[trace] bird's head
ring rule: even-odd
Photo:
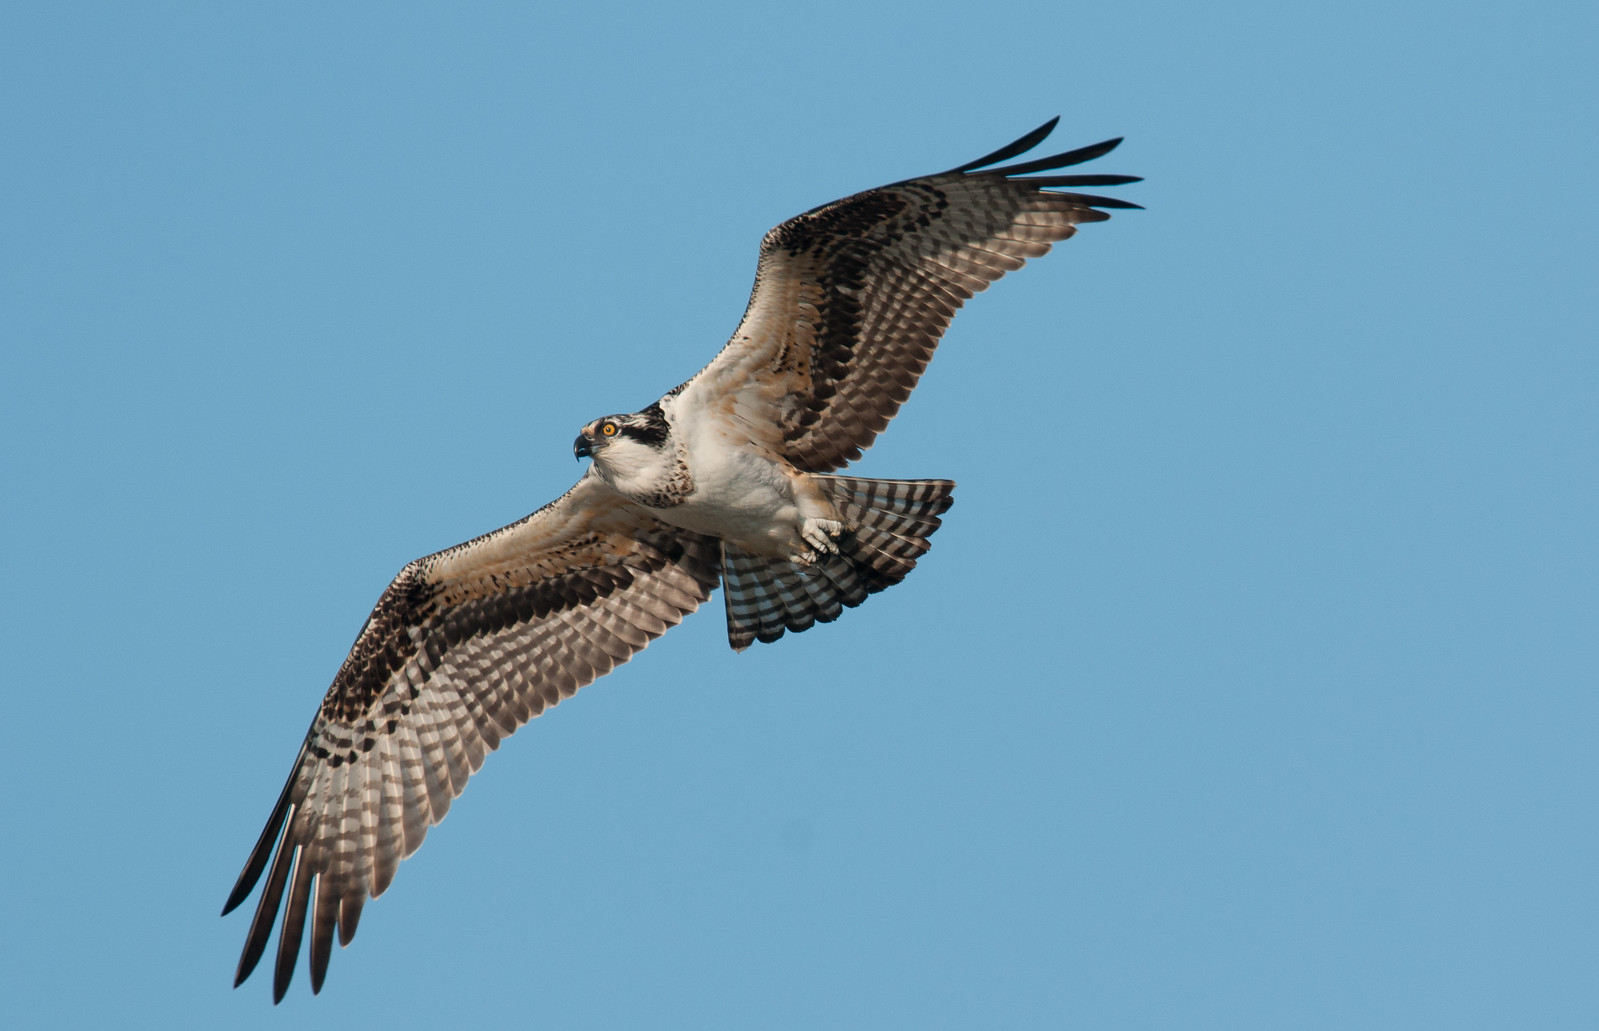
[[[574,456],[579,460],[586,457],[593,457],[596,451],[602,449],[620,434],[620,420],[623,416],[609,416],[584,425],[574,443]]]
[[[606,416],[584,426],[574,443],[574,454],[577,458],[592,457],[599,461],[602,452],[624,453],[633,448],[641,447],[656,451],[663,449],[670,434],[670,429],[658,404],[637,413]]]
[[[653,404],[640,412],[603,417],[586,424],[574,442],[574,455],[578,458],[591,457],[597,473],[625,493],[646,493],[656,489],[676,459],[675,450],[670,443],[671,429],[659,404]]]

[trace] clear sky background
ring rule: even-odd
[[[8,3],[0,14],[0,520],[4,533],[0,1004],[7,1026],[325,1027],[1548,1028],[1599,1026],[1599,532],[1598,16],[1592,4],[1051,3],[585,6]],[[1111,192],[1141,202],[996,285],[959,316],[916,396],[857,468],[867,475],[957,479],[956,504],[915,575],[837,622],[736,656],[725,645],[721,600],[501,748],[364,921],[315,998],[303,969],[276,1012],[264,974],[230,988],[249,913],[217,917],[329,680],[382,587],[405,562],[521,517],[573,482],[572,436],[589,418],[642,406],[707,362],[738,321],[765,229],[836,196],[973,159],[1060,113],[1053,151],[1127,135],[1094,169],[1149,177]]]

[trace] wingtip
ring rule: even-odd
[[[253,973],[257,967],[262,956],[263,950],[259,949],[252,950],[247,942],[247,947],[241,955],[236,971],[233,986],[237,990]]]
[[[225,903],[220,916],[225,917],[235,910],[249,897],[254,887],[254,879],[247,883],[242,879],[236,884]]]
[[[288,950],[290,954],[286,958],[281,950],[273,971],[273,1000],[275,1006],[285,997],[289,987],[292,982],[295,970],[295,963],[298,957],[298,941],[294,941],[293,948]]]
[[[338,923],[338,938],[341,948],[348,947],[355,936],[364,904],[366,900],[362,894],[347,895],[341,902]]]
[[[1057,115],[1018,139],[995,151],[950,170],[948,174],[965,173],[999,163],[1031,150],[1051,134],[1061,118]]]
[[[1135,203],[1115,198],[1091,195],[1075,195],[1090,207],[1130,210],[1143,210],[1143,206]]]
[[[271,859],[281,833],[289,822],[293,808],[291,794],[295,779],[306,756],[306,746],[303,742],[288,778],[259,837],[222,910],[222,916],[228,915],[248,898]]]

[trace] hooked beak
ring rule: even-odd
[[[579,460],[586,457],[591,457],[593,452],[593,443],[586,433],[579,434],[574,443],[573,450],[575,458]]]

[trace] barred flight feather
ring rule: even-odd
[[[361,637],[405,631],[389,642],[358,641],[351,657],[360,667],[342,672],[310,731],[285,791],[285,805],[275,812],[229,901],[230,910],[245,898],[276,851],[235,981],[243,982],[262,955],[280,904],[285,908],[273,984],[276,999],[286,990],[306,927],[314,878],[319,907],[310,922],[314,990],[320,986],[335,925],[344,943],[352,939],[362,900],[388,888],[399,860],[414,852],[492,750],[517,726],[625,660],[708,598],[720,575],[715,541],[666,526],[587,477],[568,495],[520,523],[413,564],[384,595],[389,604],[368,621]],[[569,556],[587,590],[574,590],[570,570],[541,580],[531,572],[549,537],[566,538],[575,522],[595,533],[590,548]],[[480,593],[508,577],[527,586],[501,596]],[[392,702],[399,718],[382,724],[367,716]],[[386,669],[386,681],[376,686],[371,670]],[[523,539],[522,567],[513,538]],[[510,598],[521,591],[530,605]]]
[[[877,188],[815,208],[771,230],[762,243],[755,284],[741,325],[716,359],[678,391],[736,392],[743,410],[765,410],[790,463],[807,472],[827,472],[858,458],[908,398],[956,310],[987,285],[1075,233],[1077,225],[1109,218],[1099,207],[1138,207],[1116,199],[1048,191],[1047,186],[1132,183],[1138,177],[1113,175],[1021,177],[1099,158],[1122,142],[1117,139],[1008,167],[988,167],[1033,148],[1059,121],[1052,120],[1008,147],[947,172]],[[791,362],[795,349],[809,352],[805,361]],[[792,299],[801,295],[808,303],[795,307]]]

